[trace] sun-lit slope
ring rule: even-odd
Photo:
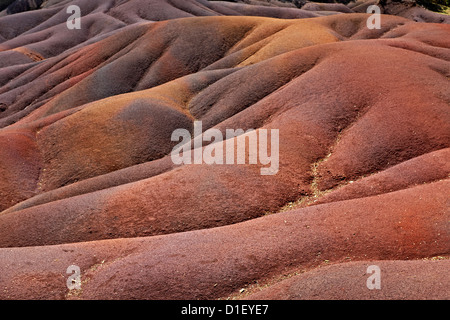
[[[147,236],[220,226],[254,218],[269,212],[276,212],[291,202],[321,195],[350,182],[428,153],[449,147],[448,80],[444,75],[448,73],[449,64],[445,58],[446,50],[441,35],[449,32],[449,26],[433,25],[436,38],[428,37],[428,44],[421,43],[421,33],[416,30],[416,25],[400,18],[392,18],[392,30],[376,31],[388,39],[360,40],[364,34],[356,26],[363,25],[366,15],[327,17],[311,20],[313,26],[321,32],[337,33],[344,41],[338,41],[336,36],[327,43],[303,46],[295,50],[289,46],[286,53],[260,56],[260,62],[236,68],[246,56],[235,61],[228,61],[228,69],[204,70],[153,88],[104,99],[44,117],[62,94],[19,122],[4,129],[0,134],[6,137],[20,130],[35,137],[29,149],[41,155],[40,162],[32,162],[28,180],[35,183],[34,193],[50,192],[18,205],[0,215],[0,227],[6,235],[0,239],[1,246],[25,246],[73,242],[122,237]],[[280,162],[278,175],[262,176],[257,165],[191,165],[174,168],[168,155],[176,143],[170,141],[171,132],[179,127],[192,130],[193,120],[201,120],[205,128],[216,127],[224,132],[226,128],[280,129]],[[401,188],[448,177],[447,167],[438,165],[431,178],[426,174]],[[234,17],[206,18],[206,23],[225,24],[230,29],[229,23],[240,24]],[[222,52],[241,51],[238,45],[248,42],[247,48],[257,40],[244,38],[239,43],[235,40]],[[160,28],[171,27],[179,21],[184,30],[187,22],[197,24],[198,20],[187,19],[156,26]],[[340,28],[341,19],[349,19],[357,25],[346,29]],[[30,192],[28,186],[15,201],[21,201]],[[262,18],[250,18],[244,23],[267,21]],[[296,22],[308,30],[308,19]],[[136,178],[117,178],[129,172]],[[14,203],[3,203],[5,210]],[[6,189],[12,182],[3,180]],[[154,165],[151,160],[161,159]]]

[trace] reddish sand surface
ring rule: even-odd
[[[109,0],[45,1],[38,9],[18,0],[0,12],[0,299],[449,299],[450,207],[450,17],[415,6],[383,1],[380,29],[368,29],[366,7],[379,2],[321,3],[308,2],[300,9],[289,3],[239,3],[199,0]],[[279,171],[273,175],[261,175],[262,164],[174,164],[170,155],[177,142],[170,139],[175,129],[194,130],[194,121],[202,121],[203,131],[213,128],[225,134],[227,129],[279,130]],[[67,29],[67,7],[70,3],[82,8],[81,29]],[[381,289],[371,290],[366,285],[368,265],[381,269]],[[81,290],[67,287],[68,266],[80,267]]]

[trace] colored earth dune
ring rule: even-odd
[[[414,3],[368,0],[344,3],[257,1],[234,2],[195,0],[116,0],[32,1],[0,1],[0,231],[0,299],[450,299],[450,229],[450,16],[430,11]],[[260,175],[261,164],[174,164],[170,155],[177,142],[170,139],[175,129],[193,130],[194,121],[202,121],[203,129],[279,130],[279,171],[273,175]],[[373,264],[381,269],[381,289],[368,289],[366,269]],[[81,29],[67,28],[69,4],[81,8]],[[381,29],[368,29],[369,5],[381,7]],[[81,288],[69,288],[67,268],[72,265],[80,267]]]

